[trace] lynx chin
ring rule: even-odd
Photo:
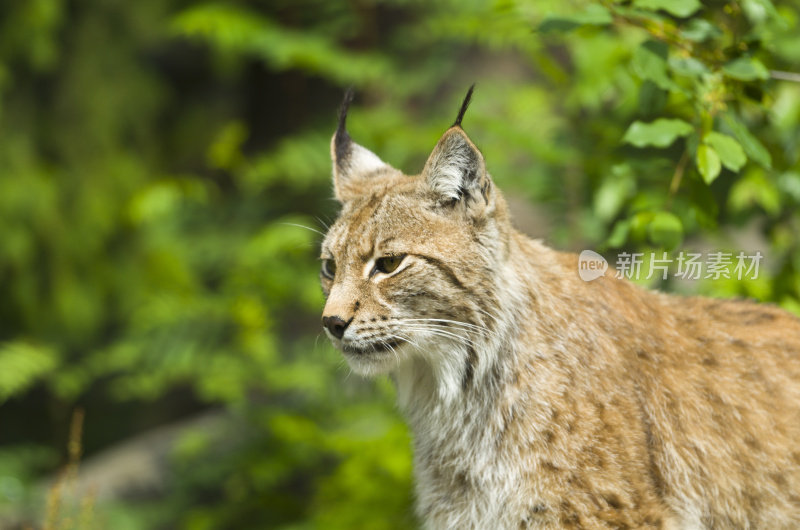
[[[344,126],[351,95],[346,96],[331,147],[335,195],[343,209],[321,245],[321,285],[327,298],[322,320],[327,334],[355,372],[366,375],[389,374],[396,385],[398,403],[413,430],[417,513],[426,529],[626,528],[705,529],[800,529],[800,320],[776,307],[742,301],[679,297],[641,289],[608,270],[589,283],[579,278],[578,256],[555,251],[513,229],[504,198],[488,174],[482,154],[460,126],[473,89],[469,91],[456,120],[438,142],[419,175],[406,175],[351,139]]]

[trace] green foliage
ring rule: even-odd
[[[332,38],[312,32],[294,31],[248,10],[223,4],[207,4],[187,9],[174,18],[174,30],[184,35],[203,39],[222,52],[237,54],[250,54],[263,60],[268,66],[277,70],[298,69],[314,74],[321,75],[338,83],[357,83],[362,84],[376,81],[391,73],[387,59],[379,54],[359,54],[347,51]]]
[[[112,528],[412,528],[410,436],[396,411],[390,383],[352,378],[319,332],[318,241],[338,207],[331,201],[329,147],[338,102],[346,85],[355,85],[358,96],[348,122],[353,137],[405,172],[417,173],[437,139],[452,121],[466,87],[477,81],[477,91],[463,125],[483,151],[493,176],[508,195],[538,205],[553,222],[548,239],[556,247],[607,251],[675,251],[694,246],[767,252],[758,280],[698,282],[694,290],[722,296],[753,296],[800,312],[800,83],[790,81],[800,61],[800,7],[796,2],[659,0],[557,2],[552,0],[330,2],[326,1],[122,2],[39,0],[0,6],[0,313],[0,518],[22,506],[25,518],[42,520],[35,479],[55,470],[69,411],[78,403],[87,409],[87,454],[155,425],[209,408],[227,411],[235,426],[223,432],[187,432],[171,452],[169,483],[159,498],[97,505],[98,518]],[[746,244],[733,236],[751,234]]]
[[[697,147],[697,167],[704,181],[709,184],[715,180],[721,171],[721,164],[719,155],[711,145],[703,144]]]
[[[674,249],[680,245],[682,238],[682,223],[678,217],[668,212],[656,212],[653,216],[648,225],[648,236],[654,245],[670,250]]]
[[[692,126],[683,120],[660,118],[651,123],[645,123],[638,121],[634,121],[626,132],[622,140],[638,147],[654,146],[659,147],[667,147],[673,143],[678,137],[687,136],[693,132]]]
[[[0,366],[4,367],[0,375],[0,404],[10,396],[23,392],[45,374],[51,372],[56,366],[57,358],[53,351],[18,342],[14,343],[8,343],[0,345]]]
[[[704,136],[703,143],[706,144],[715,151],[718,155],[722,164],[727,168],[735,172],[741,169],[748,160],[740,144],[735,140],[727,135],[712,131]]]
[[[633,6],[639,8],[656,11],[662,10],[677,17],[687,17],[698,11],[701,7],[701,3],[697,0],[633,0]]]
[[[618,48],[605,52],[601,46],[594,46],[593,60],[607,72],[617,72],[612,85],[606,89],[605,110],[582,121],[593,141],[584,143],[595,166],[583,166],[590,188],[595,189],[594,214],[608,225],[604,241],[608,248],[650,245],[674,250],[684,236],[701,238],[726,225],[740,226],[764,213],[784,221],[767,226],[763,236],[774,241],[778,224],[795,224],[795,200],[780,196],[774,183],[787,171],[798,164],[797,119],[781,121],[771,107],[778,94],[790,94],[792,114],[800,103],[800,86],[775,80],[787,78],[779,72],[797,66],[797,5],[777,7],[767,1],[743,1],[715,5],[696,2],[636,1],[632,3],[601,2],[611,20],[595,20],[593,27],[586,25],[584,11],[560,16],[562,31],[583,28],[580,33],[565,34],[561,42],[574,56],[581,54],[582,44],[604,42],[609,34],[617,36]],[[788,285],[785,279],[795,274],[786,246],[770,256],[775,285]],[[639,153],[620,150],[618,140],[593,134],[603,120],[630,124],[621,137],[622,142],[643,149]],[[615,167],[621,156],[637,176],[634,196],[627,179],[620,181],[619,172],[596,173],[595,168]],[[547,19],[540,27],[548,37],[554,33]],[[579,70],[573,80],[578,88],[585,78]],[[588,241],[602,242],[602,230]],[[613,64],[604,63],[604,57],[616,57]],[[628,64],[627,72],[613,69]],[[626,207],[618,209],[615,205],[623,200]],[[629,54],[621,53],[621,47],[629,47]],[[578,89],[568,88],[565,98]]]

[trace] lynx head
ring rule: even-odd
[[[419,175],[406,175],[383,162],[376,154],[353,142],[345,128],[346,114],[353,95],[348,92],[340,110],[338,127],[331,144],[335,196],[343,206],[339,217],[329,230],[321,246],[321,285],[327,299],[322,319],[326,333],[345,356],[352,369],[361,374],[385,373],[412,358],[423,359],[437,367],[444,363],[475,361],[475,345],[494,325],[492,318],[498,304],[495,271],[507,252],[509,224],[505,204],[487,172],[483,156],[460,126],[472,93],[471,87],[454,124],[441,137]]]

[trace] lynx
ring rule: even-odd
[[[389,374],[395,383],[398,403],[413,431],[417,513],[426,529],[620,528],[720,529],[800,529],[800,320],[776,307],[743,301],[682,297],[645,290],[609,272],[590,283],[579,279],[577,256],[553,250],[513,229],[505,200],[487,171],[483,156],[460,126],[471,96],[471,88],[454,123],[443,135],[418,176],[405,175],[350,139],[345,122],[351,95],[345,98],[331,147],[335,195],[343,209],[321,244],[321,281],[326,300],[322,321],[326,332],[354,372],[366,375]]]

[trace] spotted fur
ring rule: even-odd
[[[334,188],[343,210],[322,243],[322,257],[336,264],[334,277],[322,276],[326,317],[337,317],[347,325],[341,337],[328,333],[355,372],[367,375],[390,374],[396,385],[398,402],[414,433],[417,510],[425,529],[659,528],[670,529],[800,529],[800,321],[779,308],[746,302],[677,297],[644,290],[613,276],[613,270],[593,282],[580,281],[576,256],[557,252],[513,229],[505,202],[487,174],[482,155],[459,125],[464,112],[442,137],[420,175],[408,176],[380,161],[376,155],[352,142],[344,129],[344,115],[332,143]],[[404,256],[397,270],[382,273],[379,260],[382,256]]]

